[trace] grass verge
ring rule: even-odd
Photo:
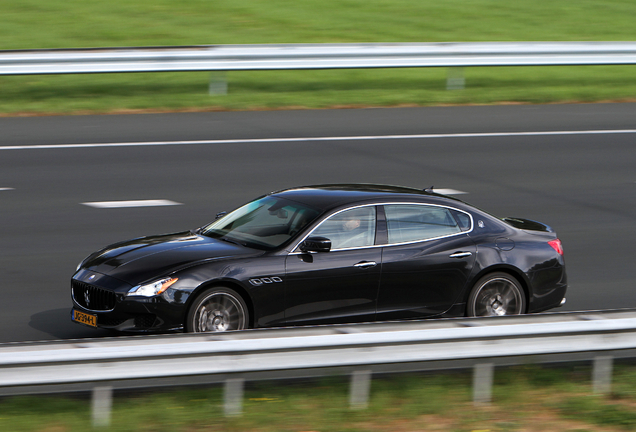
[[[225,418],[222,414],[222,388],[188,389],[157,393],[117,394],[114,401],[112,421],[109,431],[260,431],[265,432],[334,431],[486,431],[493,432],[516,431],[623,431],[636,429],[636,366],[621,366],[616,368],[613,395],[604,397],[591,395],[589,367],[546,368],[527,366],[497,371],[492,406],[474,407],[471,400],[471,375],[466,373],[394,376],[373,379],[369,409],[351,411],[348,407],[348,381],[338,377],[287,385],[269,382],[251,383],[245,393],[244,413],[241,417]],[[58,397],[17,397],[4,399],[0,404],[0,428],[4,431],[72,432],[90,430],[90,403],[84,400]]]
[[[538,0],[531,2],[504,2],[500,0],[450,0],[442,2],[431,0],[307,0],[302,2],[249,0],[238,2],[229,0],[176,2],[172,0],[113,0],[106,3],[94,0],[23,0],[19,2],[0,2],[0,49],[260,43],[429,42],[456,41],[538,41],[635,40],[633,18],[636,14],[636,3],[631,0],[580,1],[560,0]],[[232,72],[227,74],[229,95],[211,97],[207,91],[210,78],[209,73],[171,73],[0,77],[0,113],[8,115],[207,110],[231,110],[462,104],[636,101],[636,66],[465,68],[466,90],[446,91],[446,69],[429,69],[253,72]]]
[[[207,91],[211,73],[176,73],[8,77],[0,78],[0,112],[12,115],[130,112],[239,110],[253,110],[287,108],[329,108],[511,103],[541,103],[619,101],[636,101],[636,66],[590,66],[582,67],[471,68],[465,70],[466,86],[464,90],[446,90],[446,69],[425,69],[322,71],[233,72],[226,74],[229,90],[227,95],[209,95]]]

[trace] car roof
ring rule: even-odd
[[[305,204],[323,210],[327,210],[349,204],[361,203],[371,201],[398,201],[402,200],[411,201],[436,203],[452,201],[453,202],[462,202],[455,198],[435,193],[428,189],[427,190],[398,186],[371,184],[324,184],[318,185],[304,186],[272,192],[270,195],[284,198]]]

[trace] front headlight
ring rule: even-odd
[[[161,294],[168,288],[176,282],[177,282],[178,278],[165,278],[160,280],[152,282],[148,284],[140,285],[133,287],[127,294],[127,296],[142,296],[149,297]]]

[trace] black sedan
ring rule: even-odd
[[[553,230],[543,223],[517,218],[497,218],[456,199],[426,190],[377,185],[320,185],[283,190],[265,195],[197,230],[139,238],[111,245],[85,258],[71,279],[72,321],[85,325],[130,332],[168,331],[211,332],[273,326],[363,322],[440,317],[511,315],[543,311],[564,304],[567,285],[562,245]]]

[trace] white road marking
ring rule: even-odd
[[[461,191],[453,189],[443,188],[439,189],[434,187],[433,192],[445,195],[452,195],[467,194],[468,192]]]
[[[387,140],[416,139],[468,138],[538,136],[583,135],[626,134],[636,134],[636,129],[625,129],[623,130],[598,130],[564,131],[524,132],[478,133],[432,134],[394,135],[360,136],[320,137],[274,138],[245,139],[209,140],[174,141],[128,142],[101,143],[67,144],[34,145],[28,146],[0,146],[0,150],[31,150],[54,149],[96,148],[107,147],[132,147],[155,146],[200,145],[239,144],[257,144],[306,142],[346,141]]]
[[[14,190],[14,188],[10,188],[4,187],[6,188],[0,188],[0,191],[3,191]]]
[[[94,202],[86,202],[81,204],[92,207],[97,208],[120,208],[143,207],[168,206],[182,205],[183,204],[168,200],[131,200],[129,201],[116,201]]]

